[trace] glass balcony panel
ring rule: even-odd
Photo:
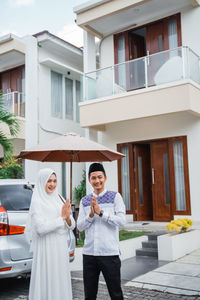
[[[8,112],[14,114],[19,117],[25,118],[25,98],[24,94],[16,91],[16,92],[9,93],[7,94],[3,94],[3,96],[5,108]]]
[[[126,63],[117,65],[114,67],[115,71],[115,76],[114,93],[119,93],[133,90],[143,88],[145,87],[145,62],[144,58],[140,58],[142,59],[133,60]]]
[[[181,48],[176,48],[171,50],[157,53],[149,56],[147,58],[147,71],[148,83],[148,87],[158,85],[175,81],[181,80],[184,78],[183,67],[182,52]]]
[[[188,48],[188,59],[189,69],[190,79],[191,79],[199,84],[200,84],[200,62],[199,58],[192,50]]]
[[[97,71],[96,86],[96,94],[97,98],[105,97],[108,96],[112,95],[113,91],[113,68],[105,68],[107,69],[102,69]]]
[[[96,72],[92,72],[94,73],[90,73],[85,76],[85,100],[91,100],[97,98],[96,93]]]
[[[84,84],[85,91],[85,95],[84,99],[89,100],[105,97],[127,92],[138,89],[156,86],[163,84],[179,81],[185,79],[191,79],[200,85],[200,69],[199,56],[195,54],[192,50],[187,47],[179,47],[165,51],[164,51],[151,55],[122,63],[106,68],[85,74],[85,86]]]

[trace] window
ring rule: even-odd
[[[173,183],[173,187],[174,209],[174,214],[186,215],[190,215],[191,213],[190,198],[189,175],[188,165],[187,142],[187,138],[188,137],[185,136],[181,137],[176,137],[169,139],[170,143],[170,150],[173,156],[173,160],[171,162],[171,172],[173,179],[174,177]]]
[[[118,59],[118,63],[121,63],[126,61],[125,56],[125,40],[124,36],[119,36],[117,40],[117,48],[118,54],[117,52]],[[122,65],[118,65],[117,68],[118,83],[120,87],[126,88],[126,75],[125,64],[120,64]]]
[[[1,185],[0,192],[0,205],[4,207],[6,210],[17,211],[23,210],[27,210],[29,209],[32,195],[32,190],[33,186],[32,185],[24,184],[25,185],[20,184],[18,185]]]
[[[65,79],[65,96],[66,100],[65,105],[65,117],[68,119],[73,119],[73,80],[66,78]]]
[[[129,178],[129,151],[128,147],[122,147],[120,150],[120,152],[124,154],[126,156],[121,159],[121,169],[122,191],[122,196],[124,200],[126,208],[126,210],[130,210],[130,195]]]
[[[81,99],[81,84],[79,80],[68,78],[63,75],[53,71],[51,71],[51,113],[52,117],[56,117],[57,118],[73,120],[74,121],[79,122],[79,105],[78,105]]]
[[[81,86],[80,81],[76,80],[76,121],[79,122],[80,122],[80,116],[79,107],[79,103],[81,100]]]
[[[138,176],[139,192],[139,199],[140,205],[143,205],[143,181],[142,166],[142,157],[140,156],[138,156]]]
[[[51,113],[53,117],[62,118],[62,75],[58,73],[52,71],[51,74]]]
[[[174,151],[174,160],[175,180],[175,184],[176,204],[176,210],[181,211],[185,211],[186,209],[186,205],[185,188],[184,169],[183,152],[182,141],[177,141],[173,143]]]

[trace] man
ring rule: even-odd
[[[84,282],[85,300],[95,300],[97,296],[99,276],[101,271],[105,279],[110,296],[112,300],[123,300],[123,296],[121,286],[121,281],[120,272],[121,262],[119,258],[120,251],[119,248],[119,234],[118,226],[124,226],[125,222],[125,206],[122,198],[119,193],[111,191],[107,191],[104,187],[107,177],[103,165],[99,163],[94,163],[89,166],[88,179],[94,190],[93,193],[82,198],[80,205],[79,214],[77,222],[78,231],[85,231],[85,240],[83,250],[83,276]]]

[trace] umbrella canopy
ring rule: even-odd
[[[119,159],[125,156],[118,152],[109,149],[102,145],[92,141],[74,133],[70,133],[61,136],[57,138],[51,140],[43,144],[40,144],[30,149],[25,150],[21,151],[19,158],[34,160],[44,162],[71,162],[70,173],[70,198],[72,198],[72,162],[93,162],[107,161],[111,161]]]

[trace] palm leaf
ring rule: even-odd
[[[10,113],[6,110],[5,100],[3,98],[1,92],[0,95],[0,123],[3,123],[7,125],[11,136],[15,136],[18,133],[19,129],[19,125],[18,120],[17,120],[15,115]],[[0,145],[2,146],[4,154],[4,160],[5,160],[11,157],[13,153],[13,147],[12,143],[6,136],[3,132],[4,131],[0,130]]]

